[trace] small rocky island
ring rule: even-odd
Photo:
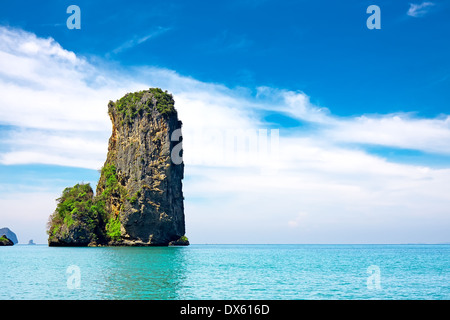
[[[112,133],[109,142],[107,158],[102,169],[95,195],[90,184],[79,184],[65,189],[57,200],[57,207],[54,213],[50,216],[48,226],[48,246],[97,246],[101,245],[120,246],[150,246],[189,245],[188,240],[185,236],[185,223],[182,187],[184,168],[181,158],[181,122],[178,118],[172,95],[157,88],[127,94],[115,102],[109,101],[108,112],[112,122]]]
[[[9,239],[6,235],[1,235],[0,238],[0,246],[12,246],[14,245],[13,241]]]
[[[1,237],[6,239],[4,240],[0,240],[0,242],[5,243],[0,245],[13,245],[18,243],[18,240],[16,234],[11,230],[7,227],[3,227],[5,228],[0,228],[0,236],[3,236]],[[13,244],[7,244],[11,242]]]

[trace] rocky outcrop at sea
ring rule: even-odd
[[[115,102],[109,101],[108,112],[112,122],[112,132],[109,142],[107,158],[102,169],[95,195],[89,184],[80,184],[64,190],[54,214],[50,217],[48,228],[50,246],[124,245],[133,246],[169,245],[169,243],[189,244],[185,234],[185,222],[182,186],[184,167],[181,156],[181,128],[182,124],[179,120],[172,95],[157,88],[127,94]]]

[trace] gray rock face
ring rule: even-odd
[[[176,164],[171,159],[172,152],[178,155],[180,141],[177,135],[181,130],[181,121],[179,121],[172,96],[157,89],[152,89],[127,95],[118,101],[109,103],[108,110],[112,123],[112,134],[109,140],[108,154],[97,188],[96,195],[105,195],[105,208],[107,213],[106,230],[112,240],[109,244],[122,245],[167,245],[172,241],[177,240],[185,234],[185,222],[183,202],[182,183],[184,168],[184,163]]]
[[[0,235],[4,235],[14,243],[12,244],[17,244],[18,242],[18,240],[16,234],[9,229],[10,228],[5,227],[0,229]]]

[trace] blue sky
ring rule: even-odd
[[[443,1],[248,1],[110,1],[106,4],[98,1],[58,1],[32,2],[16,1],[3,4],[0,14],[1,39],[0,104],[0,203],[4,221],[21,234],[45,243],[45,222],[61,189],[83,180],[95,184],[105,154],[110,128],[105,105],[127,92],[158,86],[173,92],[187,134],[199,128],[225,130],[230,127],[256,130],[263,128],[280,130],[280,163],[276,175],[262,176],[258,168],[211,162],[197,143],[187,147],[185,191],[188,236],[195,242],[290,243],[367,243],[448,242],[450,197],[441,191],[449,187],[450,151],[450,41],[450,3]],[[68,30],[66,9],[71,3],[81,7],[81,30]],[[373,3],[381,8],[381,30],[368,30],[366,8]],[[36,200],[38,231],[27,223],[31,208],[19,203],[24,196]],[[18,209],[14,214],[9,212],[16,204]]]
[[[0,18],[2,23],[31,31],[42,37],[52,37],[66,49],[91,58],[99,57],[118,62],[122,66],[150,64],[170,69],[202,81],[221,83],[230,87],[241,86],[249,88],[263,85],[291,90],[301,90],[308,93],[314,103],[333,109],[334,114],[345,116],[364,113],[417,112],[423,116],[435,116],[445,113],[449,99],[450,63],[448,59],[450,27],[448,21],[450,6],[446,1],[435,1],[433,6],[427,6],[425,15],[418,17],[407,16],[411,1],[378,1],[382,14],[382,29],[376,31],[367,29],[365,22],[368,16],[365,11],[372,1],[168,1],[116,1],[109,1],[107,5],[98,1],[78,1],[82,14],[82,31],[69,30],[64,26],[68,16],[64,11],[72,1],[16,2],[4,3]]]

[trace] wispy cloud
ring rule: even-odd
[[[143,36],[135,36],[131,39],[128,40],[112,50],[112,53],[117,54],[130,49],[147,41],[152,38],[154,38],[161,35],[170,30],[171,30],[171,28],[165,27],[158,27],[157,29]]]
[[[410,3],[410,6],[407,12],[407,15],[413,17],[421,17],[428,13],[431,7],[432,7],[436,4],[432,2],[423,2],[420,4],[416,4]]]
[[[64,49],[51,38],[38,38],[33,34],[21,30],[0,27],[0,124],[12,126],[1,142],[4,150],[6,147],[10,152],[0,154],[0,162],[6,164],[41,163],[76,166],[100,167],[105,153],[104,148],[110,126],[104,105],[110,99],[118,98],[137,84],[129,78],[123,84],[112,80],[113,76],[106,77],[87,61]],[[82,159],[75,155],[86,143],[90,144],[90,158]]]

